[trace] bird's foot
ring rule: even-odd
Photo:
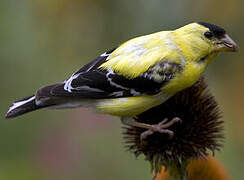
[[[166,122],[169,120],[166,118],[161,122],[157,124],[153,125],[151,125],[151,128],[143,132],[140,137],[141,138],[141,142],[142,142],[149,136],[155,133],[156,132],[167,134],[168,134],[169,139],[173,138],[174,134],[174,132],[168,129],[166,128],[168,128],[174,124],[179,122],[183,122],[182,121],[180,118],[176,117],[171,120],[172,121]]]

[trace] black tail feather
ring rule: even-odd
[[[58,83],[60,84],[54,84],[43,87],[38,90],[35,95],[27,97],[18,101],[14,102],[9,108],[9,110],[5,116],[6,119],[13,118],[20,115],[42,108],[50,107],[59,108],[71,108],[76,106],[77,102],[72,105],[73,101],[75,100],[73,96],[67,96],[68,93],[63,93],[62,95],[53,93],[53,89],[57,88],[62,89],[63,89],[64,84],[62,83]],[[69,103],[70,101],[71,105],[66,105],[64,104]],[[78,103],[77,108],[79,105]]]
[[[21,115],[28,112],[36,110],[40,108],[43,108],[43,106],[37,106],[35,102],[35,96],[33,95],[34,96],[27,97],[18,101],[17,101],[12,104],[11,105],[8,112],[7,113],[5,117],[6,119],[13,118],[17,116]]]

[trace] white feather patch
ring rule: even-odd
[[[114,97],[119,97],[123,96],[123,92],[121,91],[116,91],[118,92],[114,92],[108,95],[113,97],[116,96]]]
[[[69,92],[72,92],[72,89],[74,89],[71,85],[72,81],[77,78],[80,74],[76,74],[75,76],[74,74],[65,82],[64,89],[65,90]]]
[[[107,78],[110,84],[115,87],[126,90],[130,90],[129,89],[120,85],[113,82],[112,80],[113,79],[109,77],[110,74],[114,74],[114,71],[111,69],[109,69],[107,74],[106,75]]]
[[[109,59],[110,53],[104,52],[106,53],[104,53],[99,56],[103,57],[107,57],[106,60],[107,61]]]
[[[9,109],[8,113],[13,110],[31,101],[35,99],[35,96],[30,97],[29,99],[17,102],[13,103],[11,107]]]
[[[133,96],[137,96],[142,94],[141,93],[136,91],[133,89],[131,89],[130,92]]]
[[[78,90],[83,90],[97,92],[104,92],[104,91],[96,88],[92,88],[88,86],[84,85],[86,86],[81,86],[73,89]]]
[[[65,82],[64,89],[65,90],[71,93],[73,89],[74,90],[84,90],[96,92],[104,92],[104,91],[99,89],[90,87],[86,85],[77,87],[75,88],[71,86],[73,85],[71,85],[73,80],[77,78],[80,74],[75,74],[77,75],[73,75]]]

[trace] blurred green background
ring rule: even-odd
[[[135,159],[133,155],[125,151],[123,145],[121,125],[118,119],[110,116],[96,115],[86,109],[80,109],[56,111],[43,110],[28,114],[12,120],[4,120],[4,116],[10,103],[14,100],[33,94],[40,86],[64,80],[83,65],[107,50],[133,37],[162,30],[174,29],[194,21],[204,21],[214,23],[224,27],[235,41],[242,47],[244,40],[243,8],[244,0],[206,0],[202,1],[184,0],[87,0],[0,0],[0,76],[1,80],[0,127],[0,180],[56,180],[79,179],[100,180],[151,179],[149,165],[141,158]],[[226,139],[222,151],[217,153],[217,157],[224,165],[233,179],[240,180],[244,179],[244,119],[244,60],[244,55],[242,50],[237,54],[221,54],[206,72],[211,90],[215,95],[223,112],[225,123],[225,131]]]

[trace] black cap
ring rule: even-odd
[[[199,22],[197,23],[207,28],[213,33],[215,37],[222,37],[226,32],[223,28],[213,24],[203,22]]]

